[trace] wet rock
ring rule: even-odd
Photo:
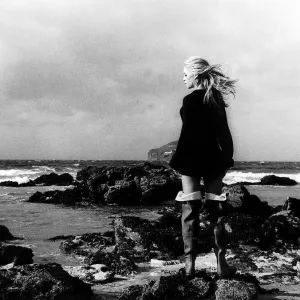
[[[0,299],[13,299],[26,300],[30,299],[41,300],[58,300],[62,299],[71,300],[92,300],[93,294],[90,286],[79,279],[71,276],[58,264],[53,263],[42,265],[38,264],[19,266],[6,270],[0,270]]]
[[[235,212],[242,213],[251,214],[259,216],[266,217],[270,216],[272,212],[272,207],[269,206],[267,202],[262,201],[255,195],[251,195],[244,185],[240,184],[236,184],[232,185],[223,187],[223,192],[227,193],[227,201],[220,204],[221,213],[226,215],[231,212]]]
[[[143,163],[131,167],[127,166],[115,167],[110,166],[94,167],[88,167],[82,170],[77,173],[77,180],[80,180],[82,184],[86,186],[89,191],[89,196],[99,202],[118,205],[150,205],[159,203],[162,201],[174,199],[177,193],[181,188],[181,182],[175,172],[161,165],[157,165],[149,163]]]
[[[5,265],[13,262],[18,265],[29,264],[33,262],[33,254],[32,249],[20,246],[13,245],[4,243],[0,243],[0,265]]]
[[[12,181],[5,181],[0,183],[0,186],[21,187],[27,187],[40,185],[45,186],[55,185],[60,186],[66,186],[74,184],[74,180],[72,176],[68,173],[59,174],[53,173],[49,173],[51,174],[45,174],[40,176],[33,180],[29,180],[28,182],[19,184],[18,182]]]
[[[19,185],[19,183],[15,181],[2,181],[4,182],[0,182],[0,186],[13,187],[18,187]]]
[[[195,278],[190,280],[185,275],[185,273],[181,268],[178,272],[160,277],[156,280],[151,280],[147,285],[138,285],[132,286],[123,290],[120,296],[121,299],[125,300],[129,299],[134,300],[144,300],[148,299],[155,300],[163,299],[167,300],[176,299],[186,299],[195,300],[199,299],[238,300],[256,299],[260,287],[256,278],[250,275],[236,275],[227,279],[219,279],[216,277],[212,277],[205,272],[197,270]]]
[[[130,182],[124,181],[119,181],[116,185],[109,187],[107,193],[105,193],[104,198],[106,204],[112,205],[140,205],[141,193],[141,192],[134,181],[128,181]]]
[[[46,186],[53,185],[57,185],[66,186],[72,184],[74,180],[73,178],[70,174],[66,173],[59,175],[55,173],[51,173],[49,174],[41,175],[33,181],[35,185],[42,185]]]
[[[144,258],[148,256],[151,251],[159,251],[163,253],[168,254],[169,258],[179,255],[183,253],[183,248],[181,234],[181,227],[180,225],[173,227],[166,227],[158,221],[151,222],[147,220],[131,216],[121,217],[115,218],[114,222],[114,226],[116,245],[120,250],[130,253],[135,258],[141,257]]]
[[[0,225],[0,241],[5,241],[19,239],[15,237],[10,233],[10,232],[8,228],[3,225]]]
[[[224,231],[226,238],[228,248],[234,247],[240,244],[251,245],[260,245],[263,234],[261,228],[262,224],[264,223],[264,219],[262,217],[248,214],[236,213],[232,213],[222,218],[222,222],[224,225]]]
[[[69,205],[73,205],[82,202],[82,198],[81,191],[79,188],[76,187],[72,189],[67,189],[63,191],[56,190],[54,191],[47,191],[43,193],[42,193],[38,191],[31,196],[30,197],[26,202],[37,203],[60,204]]]
[[[93,264],[95,265],[74,266],[67,266],[63,267],[71,276],[76,277],[87,283],[92,284],[96,284],[106,282],[114,278],[114,272],[110,271],[108,267],[106,265],[100,264]]]
[[[64,241],[60,245],[60,249],[67,253],[72,253],[78,255],[87,256],[93,253],[95,253],[100,249],[102,249],[114,245],[114,233],[111,231],[103,233],[89,233],[82,235],[76,236],[72,236]]]
[[[259,289],[259,285],[255,277],[252,277],[244,275],[236,275],[235,277],[228,279],[221,279],[217,280],[217,289],[215,293],[215,299],[218,300],[242,300],[240,299],[247,300],[253,300],[257,298],[258,293]]]
[[[145,289],[147,288],[147,285],[133,285],[123,289],[119,296],[120,296],[120,299],[125,300],[131,300],[140,299],[140,297]]]
[[[282,208],[283,211],[288,211],[292,212],[295,216],[300,217],[300,199],[293,198],[291,197],[287,197],[287,199],[284,204]]]
[[[59,235],[48,239],[46,240],[51,241],[64,240],[73,239],[76,237],[73,235]]]
[[[134,273],[135,273],[137,267],[131,256],[128,253],[124,252],[119,252],[117,248],[111,248],[109,249],[105,248],[107,249],[102,249],[93,254],[90,254],[84,261],[85,263],[89,265],[100,264],[104,264],[111,270],[115,273],[117,274],[124,275],[130,275]]]
[[[300,218],[296,216],[288,211],[283,211],[273,215],[268,218],[262,226],[262,230],[266,247],[273,244],[279,245],[285,242],[299,243],[300,231]]]
[[[297,183],[295,180],[291,179],[288,177],[281,177],[274,175],[267,175],[262,178],[260,182],[261,185],[275,185],[286,186],[297,185]]]
[[[103,204],[116,205],[155,205],[166,200],[173,200],[178,192],[181,188],[181,180],[173,170],[161,165],[156,165],[149,163],[143,163],[132,166],[101,166],[103,167],[90,166],[81,170],[77,174],[77,181],[76,186],[72,191],[68,190],[49,194],[36,194],[29,200],[32,201],[50,203],[66,203],[70,205],[81,203],[103,205]]]

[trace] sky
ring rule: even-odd
[[[264,160],[300,161],[300,1],[294,0],[60,0],[0,0],[0,159],[147,159],[148,151],[178,139],[181,127],[179,112],[183,97],[189,93],[182,81],[183,62],[190,56],[197,55],[206,59],[212,64],[221,64],[226,75],[238,80],[236,97],[228,100],[229,106],[227,113],[235,147],[234,160]]]

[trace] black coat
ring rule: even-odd
[[[216,174],[216,172],[222,172],[233,166],[233,146],[232,137],[228,126],[225,108],[216,107],[203,102],[205,93],[205,90],[195,90],[184,98],[180,113],[182,121],[182,127],[176,150],[171,159],[170,164],[171,168],[175,169],[183,175],[196,176],[203,176]]]

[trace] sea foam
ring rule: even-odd
[[[294,180],[299,183],[300,183],[300,173],[290,174],[279,173],[275,173],[269,172],[271,173],[255,173],[249,172],[233,171],[229,171],[226,175],[223,181],[227,184],[231,184],[239,182],[244,182],[259,183],[261,179],[265,176],[270,175],[274,175],[280,177],[287,177]]]

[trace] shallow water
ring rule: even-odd
[[[54,261],[66,265],[76,265],[78,262],[78,258],[67,256],[60,252],[59,247],[61,241],[46,241],[50,238],[59,235],[80,235],[85,233],[102,232],[112,229],[112,217],[118,215],[138,215],[150,219],[155,219],[158,215],[154,213],[153,208],[145,208],[137,207],[123,208],[107,206],[96,208],[76,208],[59,205],[24,202],[37,190],[43,192],[47,190],[64,189],[67,187],[30,187],[22,188],[0,187],[0,218],[0,223],[6,226],[14,236],[24,238],[24,240],[15,241],[12,243],[31,247],[34,253],[34,262],[45,262]]]
[[[25,245],[33,249],[35,262],[45,262],[54,261],[66,265],[74,265],[78,264],[78,258],[64,255],[59,249],[60,241],[46,241],[50,238],[59,235],[80,235],[85,233],[102,232],[112,229],[112,218],[117,215],[136,215],[144,218],[153,219],[159,217],[155,212],[158,207],[118,207],[106,206],[95,208],[76,208],[50,204],[32,203],[25,202],[34,192],[38,190],[42,192],[49,190],[59,189],[63,190],[67,187],[25,187],[21,188],[5,187],[0,187],[0,224],[7,226],[13,235],[24,238],[24,240],[14,241],[15,244]],[[287,196],[300,198],[300,185],[289,187],[261,186],[246,186],[250,193],[255,194],[263,201],[267,201],[271,205],[278,205],[283,204]]]

